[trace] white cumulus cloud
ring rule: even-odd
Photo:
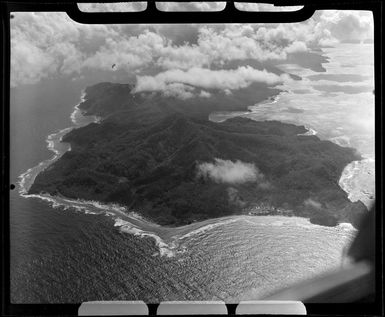
[[[164,95],[168,97],[175,97],[183,100],[186,99],[191,98],[194,96],[193,92],[195,88],[181,83],[172,83],[168,85],[166,90],[164,90]]]
[[[258,168],[252,163],[248,163],[238,160],[234,162],[230,160],[225,160],[216,158],[214,163],[206,162],[202,163],[197,166],[197,176],[206,178],[218,183],[240,184],[248,182],[259,182],[266,183],[264,175],[260,172]]]
[[[254,82],[260,82],[272,85],[279,84],[286,80],[288,81],[291,79],[286,74],[278,75],[270,73],[265,70],[258,70],[248,66],[243,66],[232,70],[213,70],[195,67],[185,71],[178,69],[165,71],[154,76],[137,76],[137,81],[134,92],[153,91],[160,91],[167,92],[176,83],[192,86],[208,89],[233,90],[247,87]]]
[[[204,90],[201,90],[200,95],[199,93],[199,97],[206,98],[207,98],[211,97],[211,93],[208,92]]]

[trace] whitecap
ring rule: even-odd
[[[175,250],[178,246],[174,240],[168,245],[163,239],[153,232],[144,231],[133,224],[120,218],[116,218],[114,226],[120,227],[120,231],[131,234],[135,236],[144,237],[149,237],[154,239],[157,246],[159,250],[160,256],[174,257],[176,253]]]
[[[183,235],[177,238],[180,240],[188,238],[191,238],[192,236],[201,234],[216,227],[221,226],[241,220],[242,219],[239,218],[235,219],[231,219],[211,224],[206,225],[196,229]]]
[[[370,208],[375,196],[375,187],[374,176],[370,181],[364,182],[362,180],[362,176],[365,175],[365,172],[369,174],[374,174],[374,159],[370,157],[366,157],[366,158],[352,162],[345,167],[340,177],[339,181],[339,185],[348,195],[348,199],[353,202],[361,200],[368,208]]]

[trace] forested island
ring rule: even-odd
[[[341,222],[350,222],[356,227],[366,208],[361,202],[352,203],[338,184],[343,168],[352,161],[361,159],[354,149],[339,146],[329,141],[320,140],[317,136],[302,135],[307,132],[306,127],[274,121],[263,121],[259,122],[244,118],[233,118],[220,123],[208,121],[208,115],[214,111],[247,110],[247,106],[275,95],[280,91],[263,84],[253,84],[232,94],[228,94],[218,91],[209,98],[197,97],[184,100],[155,93],[134,93],[132,84],[100,83],[86,89],[85,101],[78,106],[87,115],[98,115],[102,121],[71,131],[62,140],[71,144],[71,150],[37,176],[28,193],[47,193],[71,198],[116,203],[138,212],[155,222],[163,225],[176,226],[190,223],[194,221],[234,214],[257,214],[262,206],[268,206],[272,214],[285,214],[310,218],[311,223],[333,226]]]

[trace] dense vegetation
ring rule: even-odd
[[[57,161],[37,176],[30,193],[46,192],[67,197],[118,203],[133,208],[160,224],[179,225],[207,218],[239,213],[261,204],[292,210],[295,215],[308,217],[315,223],[334,225],[339,221],[350,222],[356,225],[366,207],[361,203],[351,203],[338,183],[343,168],[350,162],[359,158],[353,149],[341,147],[329,141],[322,141],[316,136],[301,136],[307,130],[303,127],[274,121],[258,122],[243,118],[234,118],[221,123],[207,121],[207,114],[215,110],[240,110],[246,105],[274,94],[276,90],[254,85],[230,96],[220,92],[211,98],[195,98],[184,100],[162,97],[158,94],[132,94],[130,85],[102,83],[86,89],[86,101],[79,107],[89,114],[95,114],[103,117],[102,122],[71,131],[62,141],[71,143],[71,151],[67,152]],[[233,162],[239,161],[254,164],[261,174],[263,179],[238,183],[219,182],[198,173],[199,163],[214,163],[217,158]]]

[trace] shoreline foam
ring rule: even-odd
[[[67,149],[60,151],[60,149],[56,148],[56,143],[57,141],[61,142],[62,137],[74,128],[72,127],[68,127],[51,134],[47,137],[46,141],[47,145],[47,149],[54,152],[54,156],[48,159],[41,162],[37,165],[29,169],[18,177],[19,179],[18,183],[19,187],[19,193],[23,196],[27,195],[29,189],[38,174],[61,157],[66,151],[70,151],[71,149],[69,144],[66,145]],[[64,146],[65,146],[65,143],[60,143]]]
[[[315,130],[306,125],[304,125],[304,127],[307,131],[307,132],[299,134],[296,135],[300,136],[313,136],[318,134],[319,133]]]
[[[80,101],[76,106],[75,104],[74,110],[71,114],[70,116],[71,120],[75,125],[79,125],[78,118],[79,115],[84,116],[80,109],[79,110],[79,105],[85,101],[85,97],[86,93],[84,88],[81,92]]]
[[[62,138],[68,133],[74,129],[82,127],[90,123],[95,122],[95,123],[100,122],[100,118],[95,116],[84,116],[79,108],[78,108],[81,103],[85,101],[85,92],[86,91],[82,90],[80,100],[78,104],[74,106],[74,110],[70,116],[71,120],[75,125],[70,127],[65,128],[53,133],[49,134],[46,139],[47,149],[53,152],[54,156],[45,160],[41,162],[37,165],[29,169],[18,177],[19,192],[21,196],[25,197],[29,196],[27,193],[34,180],[38,174],[47,168],[53,163],[57,160],[66,152],[71,150],[70,144],[66,143],[62,143]],[[80,119],[86,119],[88,120],[79,120]]]
[[[374,202],[374,198],[375,183],[369,183],[365,186],[358,187],[355,183],[359,181],[362,176],[366,173],[370,173],[374,171],[374,167],[375,159],[367,157],[363,157],[363,159],[354,161],[348,164],[344,169],[342,173],[339,181],[339,185],[348,195],[348,199],[353,202],[360,201],[365,204],[368,209],[371,207]],[[369,191],[365,190],[368,189]]]

